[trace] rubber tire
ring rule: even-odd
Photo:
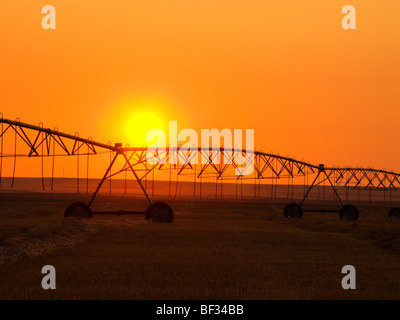
[[[390,209],[388,215],[389,218],[393,218],[392,217],[396,218],[400,218],[400,208],[397,207],[393,207],[395,208]]]
[[[151,220],[154,222],[159,222],[170,223],[173,221],[174,217],[173,211],[171,207],[167,204],[163,202],[155,202],[148,207],[145,213],[145,219],[147,220]]]
[[[284,209],[284,216],[288,218],[294,218],[298,219],[302,218],[303,214],[303,210],[301,206],[299,204],[295,203],[289,203]]]
[[[82,202],[75,202],[73,203],[67,207],[66,211],[65,209],[64,217],[75,217],[92,218],[92,213],[90,207],[86,204]],[[75,213],[74,215],[74,210],[79,210],[81,214],[76,215]]]
[[[347,205],[342,206],[339,212],[339,216],[341,220],[346,220],[350,221],[353,220],[357,220],[359,215],[358,210],[355,206],[350,204],[345,204]]]

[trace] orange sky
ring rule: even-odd
[[[400,114],[400,2],[391,0],[190,0],[129,0],[109,1],[70,0],[66,1],[2,0],[0,4],[0,108],[6,118],[14,119],[18,116],[24,122],[36,124],[43,122],[48,128],[58,126],[61,131],[72,133],[79,131],[82,137],[92,136],[96,140],[129,143],[126,125],[129,118],[146,104],[151,106],[167,127],[168,120],[178,120],[178,129],[191,128],[199,131],[203,128],[255,129],[255,148],[329,165],[355,165],[372,166],[400,172],[399,124]],[[343,30],[341,26],[341,8],[349,3],[357,9],[357,30]],[[57,13],[57,30],[43,30],[41,8],[47,4],[54,5]]]

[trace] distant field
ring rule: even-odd
[[[356,222],[341,221],[336,213],[305,213],[301,220],[285,219],[282,213],[284,204],[276,202],[242,200],[222,202],[218,200],[167,200],[175,211],[175,221],[171,224],[147,222],[141,215],[99,216],[86,220],[64,219],[63,214],[67,205],[77,199],[87,201],[90,195],[25,193],[0,193],[0,299],[398,299],[400,295],[400,220],[387,218],[388,206],[359,205],[360,217]],[[96,201],[94,208],[100,210],[121,209],[142,210],[148,205],[141,197],[102,194]],[[341,286],[341,267],[349,264],[355,266],[357,273],[357,290],[343,290]],[[49,263],[57,270],[57,289],[46,291],[41,288],[41,268]]]
[[[309,184],[303,185],[304,179],[300,176],[293,185],[287,184],[289,179],[285,178],[274,181],[272,186],[270,179],[258,180],[255,185],[253,179],[243,181],[218,179],[217,183],[215,177],[201,179],[197,178],[194,182],[193,177],[183,176],[172,176],[171,181],[165,180],[153,180],[151,176],[142,180],[142,184],[150,196],[156,196],[193,199],[207,198],[244,199],[253,200],[284,201],[288,199],[301,200],[307,191]],[[6,192],[30,192],[39,193],[43,191],[43,181],[45,192],[64,193],[78,193],[83,194],[88,193],[92,194],[96,189],[101,179],[91,179],[79,178],[79,184],[76,178],[54,178],[52,183],[51,178],[28,178],[16,177],[12,188],[12,177],[1,177],[1,191]],[[336,189],[343,201],[367,204],[377,203],[387,205],[400,202],[400,191],[386,189],[374,190],[355,189],[341,186]],[[110,181],[106,180],[99,191],[106,194],[123,194],[142,197],[144,193],[135,179],[120,179],[114,178]],[[313,188],[306,199],[313,200],[321,200],[336,203],[337,198],[331,186],[327,183]]]

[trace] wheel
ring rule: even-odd
[[[82,202],[75,202],[68,206],[66,210],[65,209],[64,217],[77,217],[92,218],[92,215],[90,207],[86,204]]]
[[[339,212],[339,215],[340,219],[345,220],[357,220],[359,215],[358,210],[354,205],[349,204],[342,206],[342,207]]]
[[[303,212],[302,208],[299,204],[295,203],[291,203],[287,205],[284,210],[284,216],[288,218],[302,218]]]
[[[170,223],[173,221],[174,217],[172,208],[167,204],[163,202],[155,202],[148,207],[145,214],[145,219],[147,220],[151,220],[154,222],[159,222]]]
[[[391,209],[390,210],[388,214],[388,217],[391,217],[400,218],[400,208],[396,207],[395,207]]]

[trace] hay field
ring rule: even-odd
[[[1,193],[0,198],[0,299],[205,299],[398,299],[400,295],[400,220],[387,218],[388,206],[359,205],[360,217],[356,222],[340,220],[336,213],[305,213],[301,220],[287,219],[281,214],[285,204],[238,200],[165,200],[174,208],[175,220],[171,225],[146,221],[142,215],[95,215],[93,219],[63,219],[63,212],[69,203],[76,200],[88,201],[88,195],[19,193]],[[96,201],[94,210],[122,209],[141,210],[147,206],[143,198],[102,194]],[[53,264],[57,273],[57,290],[43,290],[41,286],[41,267]],[[357,273],[357,290],[343,290],[341,268],[349,264],[355,266]]]

